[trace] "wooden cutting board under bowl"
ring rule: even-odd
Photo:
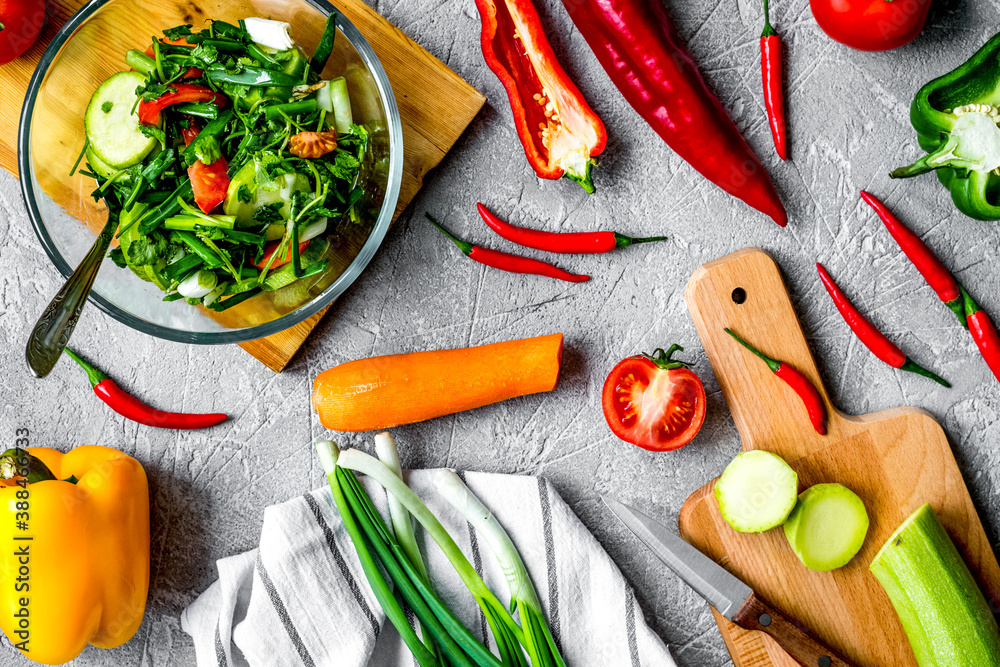
[[[394,219],[408,206],[422,185],[424,176],[441,161],[484,105],[485,97],[441,62],[360,0],[335,0],[338,10],[357,27],[371,45],[387,73],[396,98],[402,121],[404,159],[402,184]],[[25,55],[0,68],[0,149],[0,166],[17,177],[16,139],[21,108],[28,83],[38,61],[53,36],[72,15],[85,4],[85,0],[47,0],[47,22],[39,39]],[[312,317],[278,334],[241,344],[249,353],[276,372],[283,370],[327,311],[327,307]],[[322,19],[317,12],[317,20],[321,25]]]
[[[820,482],[840,482],[861,496],[872,521],[862,551],[845,567],[827,574],[806,569],[791,550],[780,528],[761,534],[737,534],[721,517],[713,494],[715,479],[691,495],[681,510],[679,524],[682,537],[728,569],[780,609],[813,630],[825,642],[860,667],[913,666],[917,663],[891,604],[867,566],[891,533],[925,501],[933,506],[989,600],[1000,604],[1000,570],[943,430],[928,412],[910,406],[862,416],[843,415],[830,402],[775,261],[760,249],[746,249],[700,267],[687,284],[686,302],[741,437],[743,450],[761,449],[781,455],[798,473],[801,490]],[[727,326],[772,357],[787,361],[804,372],[820,391],[829,413],[828,435],[822,437],[813,430],[798,397],[760,361],[723,332]],[[769,636],[732,625],[712,609],[736,667],[796,667],[796,663]]]

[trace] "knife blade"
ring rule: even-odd
[[[817,639],[801,625],[789,619],[757,595],[749,586],[661,524],[639,511],[616,500],[602,496],[602,500],[621,522],[650,550],[727,619],[746,629],[762,631],[773,637],[791,657],[805,667],[854,667],[848,661]]]

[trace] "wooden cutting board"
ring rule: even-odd
[[[424,176],[442,160],[485,103],[485,97],[436,58],[400,31],[361,0],[336,0],[335,5],[362,33],[374,49],[389,77],[401,115],[404,151],[402,186],[395,213],[396,217],[407,207],[422,185]],[[84,4],[85,0],[47,0],[47,22],[38,41],[25,55],[0,68],[0,155],[0,166],[17,177],[16,144],[18,122],[27,85],[41,54],[58,29]],[[291,328],[269,337],[241,344],[249,353],[276,372],[280,372],[289,362],[330,307]],[[203,3],[205,15],[211,15],[211,1]],[[322,26],[322,20],[317,13],[318,24]]]
[[[872,522],[862,551],[845,567],[830,573],[811,572],[797,560],[780,529],[757,535],[736,533],[722,519],[713,496],[714,480],[691,495],[680,512],[680,534],[860,667],[917,665],[890,602],[868,570],[870,561],[898,525],[924,502],[930,502],[995,608],[1000,601],[1000,570],[942,428],[922,409],[907,407],[856,417],[843,414],[830,403],[775,261],[760,249],[746,249],[700,267],[687,284],[686,302],[742,439],[742,450],[763,449],[784,457],[799,474],[800,490],[819,482],[839,482],[849,487],[864,500]],[[803,371],[820,390],[829,414],[829,434],[821,437],[812,429],[799,398],[759,360],[722,331],[727,326],[772,357],[786,361]],[[736,667],[796,667],[796,663],[766,635],[736,627],[712,609]],[[747,295],[740,305],[732,295],[739,287]]]

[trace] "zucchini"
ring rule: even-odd
[[[140,129],[138,117],[133,111],[137,103],[136,88],[144,84],[145,76],[137,72],[120,72],[111,76],[96,89],[85,112],[85,126],[90,148],[109,167],[115,170],[123,169],[138,163],[149,154],[157,142],[154,138],[145,136]]]
[[[782,524],[794,508],[797,500],[798,485],[797,474],[783,459],[772,453],[760,450],[739,453],[725,470],[717,482],[714,491],[722,517],[737,531],[754,533],[766,531]]]
[[[264,291],[273,291],[289,285],[296,280],[292,263],[287,263],[268,274],[264,281],[263,287]],[[300,257],[300,262],[303,269],[307,269],[321,260],[331,245],[327,239],[318,238],[312,240]]]
[[[121,170],[112,167],[105,162],[88,146],[85,152],[85,159],[93,172],[106,179],[111,178]],[[118,183],[126,183],[131,182],[131,171],[118,178]]]
[[[955,546],[929,504],[924,504],[896,530],[872,561],[869,569],[883,587],[898,615],[920,667],[980,667],[1000,665],[1000,629],[990,607]]]
[[[265,169],[266,165],[280,160],[277,156],[266,154],[260,157],[252,159],[240,168],[231,179],[223,207],[225,215],[235,215],[237,229],[259,226],[253,218],[256,211],[265,206],[281,202],[280,213],[283,220],[287,220],[290,213],[290,202],[292,193],[299,191],[311,191],[309,179],[302,174],[294,173],[285,174],[271,181]],[[245,188],[244,192],[246,201],[240,200],[241,188]],[[284,226],[282,222],[282,235]]]
[[[855,493],[843,485],[834,483],[825,483],[811,486],[799,496],[797,504],[783,526],[785,535],[794,552],[807,568],[818,571],[830,571],[844,566],[856,555],[863,545],[869,526],[869,519],[864,503]]]

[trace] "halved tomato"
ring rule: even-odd
[[[693,439],[703,425],[706,413],[706,393],[702,382],[686,363],[671,358],[674,352],[684,350],[678,345],[673,345],[666,351],[658,349],[651,355],[640,355],[628,358],[617,364],[609,375],[603,387],[602,404],[605,417],[611,429],[620,439],[651,451],[668,451],[681,448]]]

